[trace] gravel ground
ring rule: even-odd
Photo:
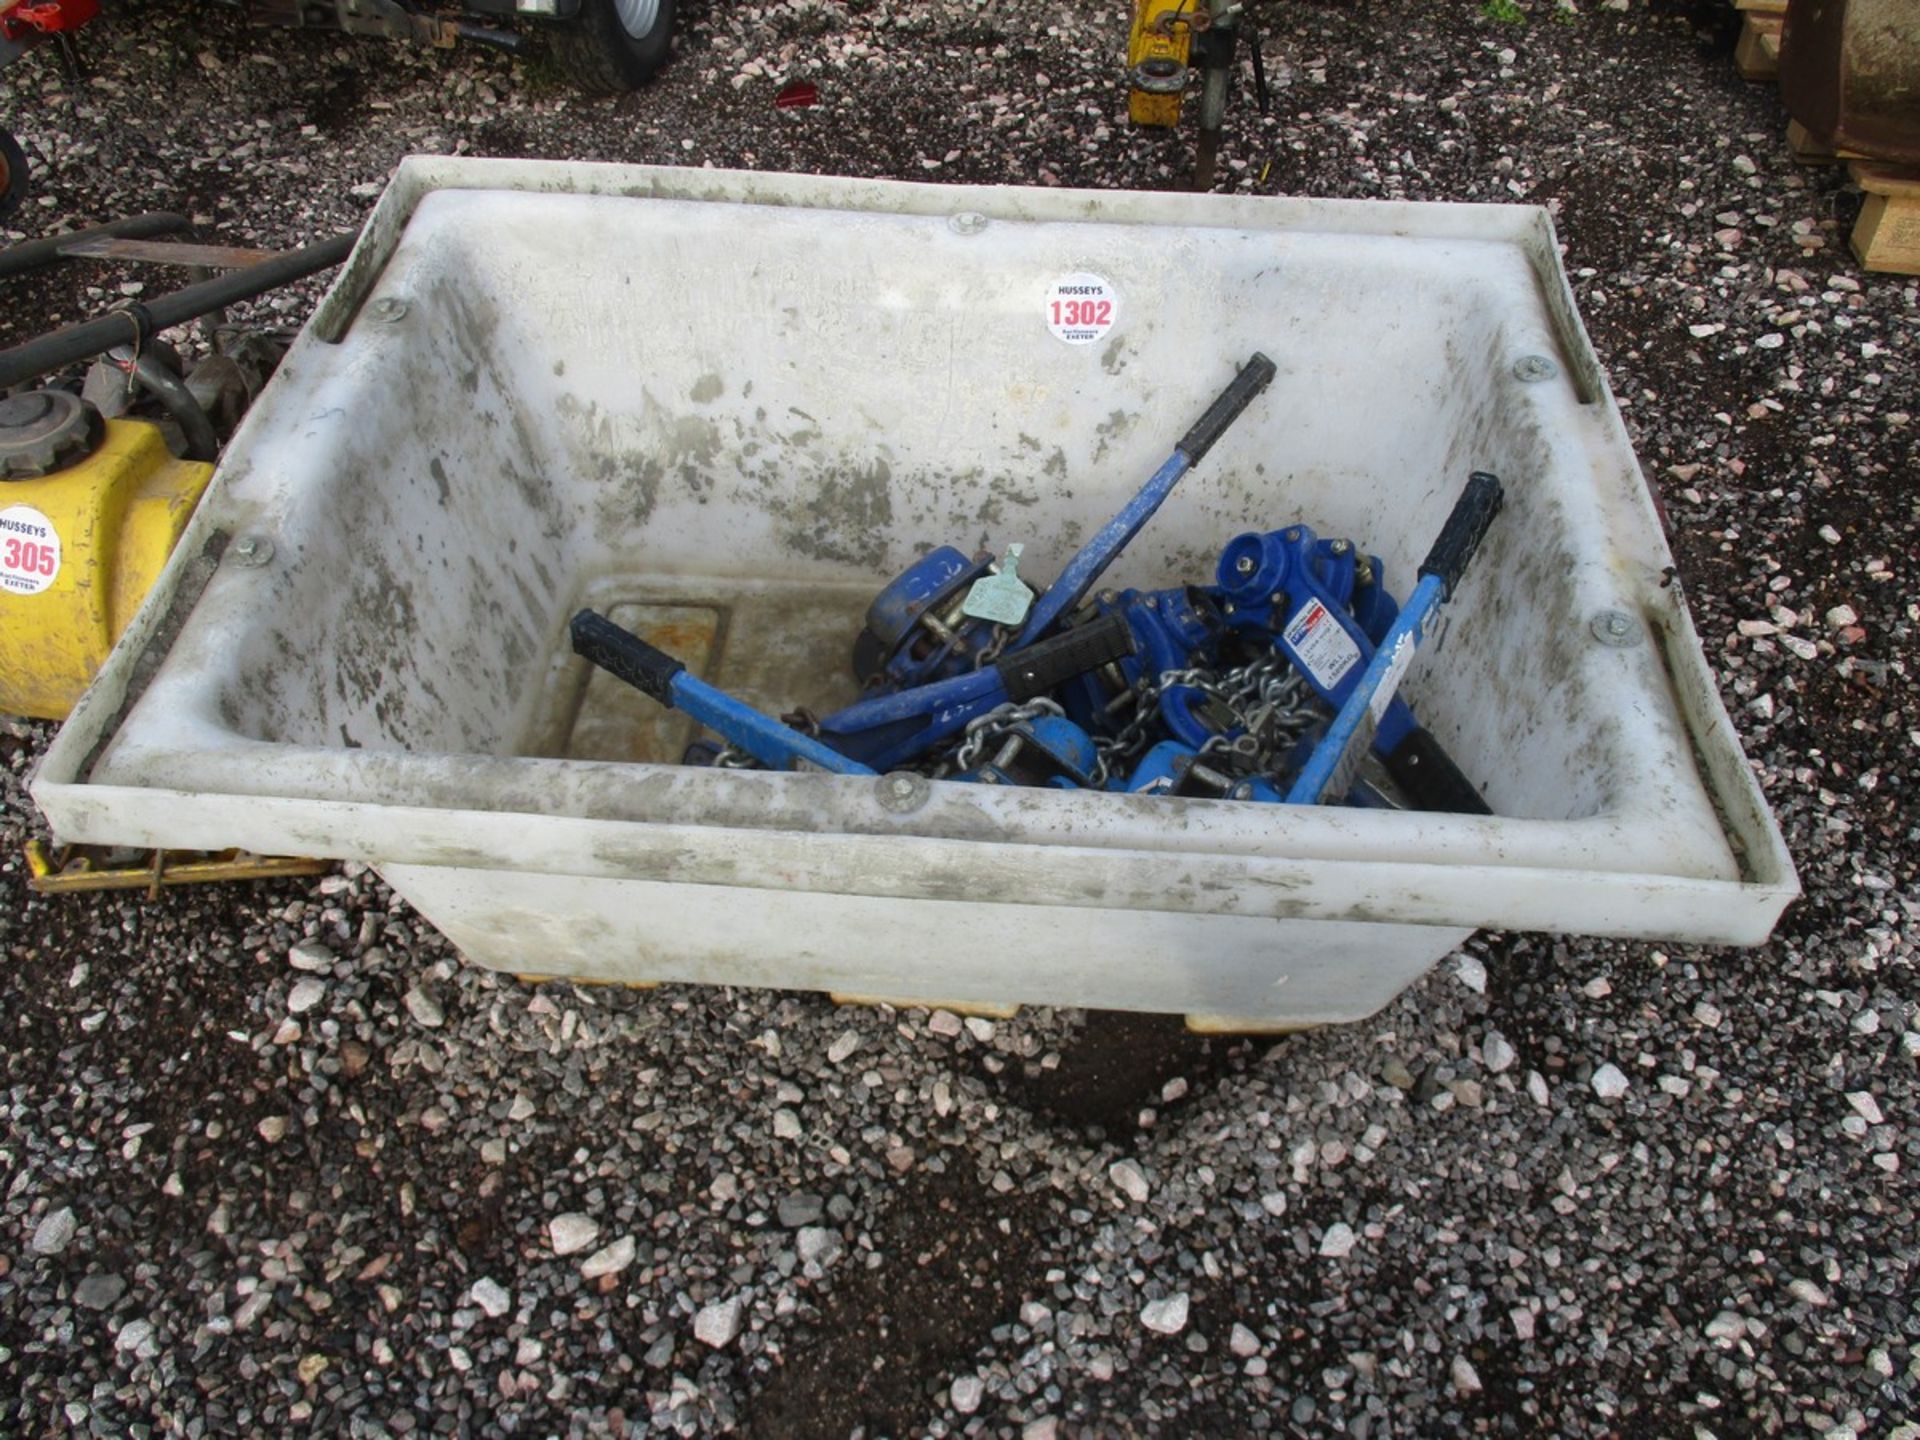
[[[1704,643],[1807,887],[1769,947],[1747,953],[1484,934],[1372,1021],[1275,1042],[1199,1042],[1164,1020],[1043,1009],[994,1023],[761,992],[530,987],[471,968],[369,872],[163,897],[42,900],[27,893],[17,846],[39,824],[21,784],[48,732],[5,724],[1,899],[0,1434],[434,1433],[884,1435],[1920,1434],[1916,1195],[1915,781],[1916,281],[1859,274],[1844,245],[1854,206],[1838,175],[1791,164],[1776,99],[1734,77],[1730,10],[1629,0],[1501,23],[1461,0],[1279,6],[1265,40],[1273,113],[1234,107],[1219,185],[1251,192],[1544,202],[1555,211],[1583,308],[1665,507]],[[357,220],[399,155],[422,150],[646,160],[973,181],[1158,188],[1185,172],[1190,140],[1131,134],[1114,74],[1124,7],[804,0],[778,5],[684,3],[678,59],[649,91],[613,102],[577,99],[538,57],[409,53],[317,35],[249,31],[223,12],[134,1],[83,36],[89,78],[76,84],[45,51],[6,73],[0,107],[42,169],[22,235],[146,208],[185,208],[230,243],[296,244]],[[10,290],[0,340],[97,310],[133,277],[77,265]],[[818,108],[776,112],[774,88],[795,77],[820,84]],[[297,321],[312,293],[271,302]]]

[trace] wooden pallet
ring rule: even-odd
[[[1780,44],[1788,0],[1734,0],[1742,16],[1742,31],[1735,53],[1736,67],[1743,78],[1756,82],[1773,80],[1778,74],[1780,63]]]
[[[1850,236],[1850,246],[1863,268],[1871,272],[1920,275],[1920,169],[1874,160],[1852,151],[1835,148],[1811,134],[1798,120],[1791,120],[1786,134],[1794,159],[1806,164],[1848,164],[1851,177],[1867,196]],[[1747,80],[1771,80],[1777,76],[1787,0],[1734,0],[1744,25],[1735,58],[1739,72]]]
[[[1790,119],[1787,131],[1788,144],[1794,159],[1800,163],[1812,165],[1836,164],[1851,160],[1862,160],[1870,158],[1861,153],[1832,147],[1831,143],[1817,137],[1797,120]]]
[[[1836,150],[1810,133],[1799,121],[1790,121],[1787,140],[1796,160],[1808,164],[1848,164],[1851,179],[1867,196],[1850,235],[1851,248],[1864,269],[1877,273],[1920,274],[1920,170],[1873,159],[1845,149]]]
[[[1920,276],[1920,170],[1869,160],[1850,161],[1849,170],[1854,181],[1866,192],[1866,200],[1851,234],[1851,247],[1863,266],[1870,271]]]

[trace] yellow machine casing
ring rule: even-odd
[[[1206,0],[1135,0],[1133,23],[1129,41],[1128,68],[1130,77],[1129,112],[1133,123],[1145,126],[1174,127],[1179,123],[1182,93],[1189,62],[1195,12],[1205,10]]]
[[[174,458],[159,428],[139,420],[110,420],[101,445],[86,458],[44,477],[0,481],[0,548],[0,576],[0,712],[63,720],[96,674],[156,580],[211,477],[212,465]]]

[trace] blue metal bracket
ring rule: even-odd
[[[1320,540],[1309,526],[1295,525],[1281,531],[1244,534],[1231,540],[1221,553],[1216,575],[1224,618],[1233,628],[1266,633],[1321,697],[1337,710],[1353,691],[1375,651],[1374,639],[1354,616],[1350,607],[1359,573],[1356,550],[1349,542]],[[1381,722],[1376,742],[1384,755],[1418,726],[1406,703],[1396,699]],[[1393,604],[1389,595],[1374,607],[1376,616]],[[1379,581],[1366,588],[1385,592]]]

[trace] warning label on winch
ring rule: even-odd
[[[32,595],[47,589],[58,575],[61,562],[60,539],[50,519],[36,508],[25,505],[13,505],[0,511],[0,594]]]
[[[1359,648],[1337,620],[1319,600],[1313,598],[1296,611],[1283,632],[1287,644],[1318,687],[1329,690],[1335,687],[1360,659]]]
[[[1099,340],[1111,330],[1118,317],[1118,296],[1110,282],[1097,274],[1075,273],[1061,277],[1050,286],[1044,298],[1044,317],[1050,331],[1056,338],[1071,344],[1088,344]]]
[[[1416,649],[1412,634],[1402,633],[1396,642],[1381,682],[1369,700],[1369,709],[1376,723],[1382,720],[1397,692],[1400,682],[1411,662]]]

